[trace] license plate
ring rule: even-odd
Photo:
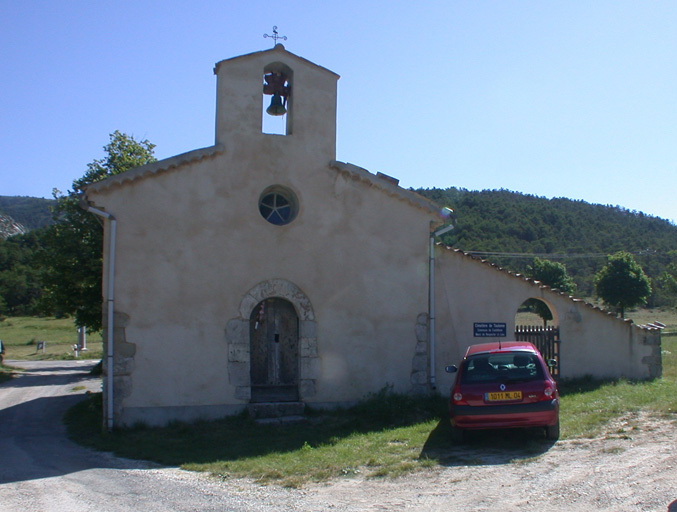
[[[487,401],[507,401],[522,400],[522,391],[512,391],[510,392],[500,392],[486,393],[485,397]]]

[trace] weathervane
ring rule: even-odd
[[[264,34],[263,38],[267,38],[269,37],[273,39],[274,39],[275,46],[276,44],[277,46],[277,41],[278,39],[282,39],[284,41],[288,40],[286,36],[280,36],[278,35],[277,26],[273,26],[273,35]]]

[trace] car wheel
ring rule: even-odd
[[[555,441],[558,440],[560,433],[560,428],[559,421],[553,425],[545,427],[545,433],[546,439]]]

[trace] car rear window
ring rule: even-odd
[[[481,354],[473,356],[464,361],[461,382],[466,384],[492,382],[521,382],[544,379],[543,369],[536,354],[528,352],[506,352],[494,354]]]

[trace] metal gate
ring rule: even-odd
[[[557,366],[550,369],[553,377],[557,379],[560,375],[560,368],[561,364],[560,355],[560,332],[559,327],[521,326],[515,326],[515,340],[531,342],[536,346],[543,356],[545,360],[553,359],[557,361]]]

